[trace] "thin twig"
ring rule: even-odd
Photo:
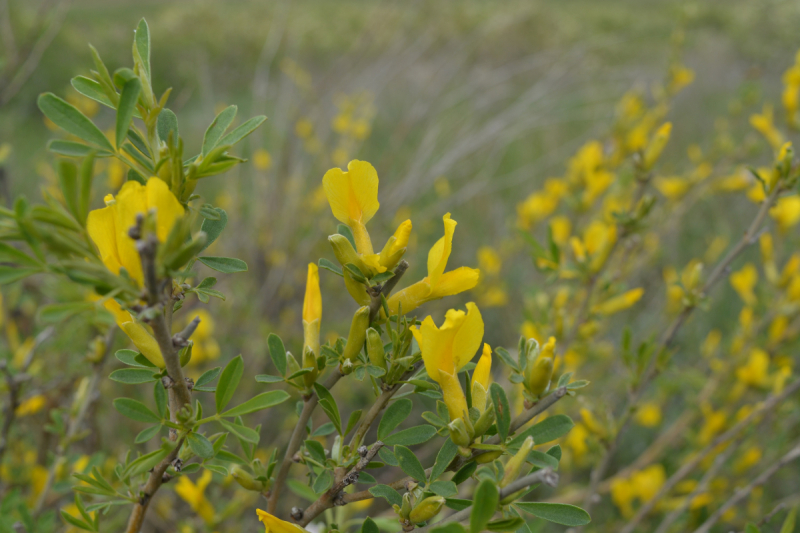
[[[292,458],[299,449],[305,437],[307,423],[318,403],[319,399],[316,393],[312,392],[304,401],[304,406],[297,423],[293,431],[282,462],[270,491],[267,510],[270,514],[274,514],[277,508],[278,501],[282,488],[293,462]],[[332,374],[329,375],[323,386],[330,391],[343,375],[337,367]]]
[[[652,355],[639,383],[629,398],[623,411],[622,422],[617,432],[597,466],[592,471],[589,488],[583,503],[583,508],[589,511],[594,503],[598,485],[603,478],[619,445],[621,436],[627,428],[637,405],[648,385],[658,374],[660,370],[658,364],[661,355],[670,347],[678,332],[695,308],[694,306],[686,306],[670,325]],[[778,184],[762,204],[756,216],[741,239],[716,266],[707,279],[700,292],[701,296],[706,296],[717,283],[725,277],[732,262],[748,247],[755,242],[759,231],[770,209],[782,191],[782,186]]]
[[[301,517],[297,520],[300,525],[304,527],[322,512],[336,505],[346,505],[340,498],[342,490],[348,486],[357,482],[360,472],[367,467],[378,452],[383,446],[382,441],[376,441],[368,450],[365,445],[359,448],[360,459],[345,476],[303,512]]]
[[[800,457],[800,444],[798,444],[778,460],[770,466],[750,483],[735,492],[733,496],[707,519],[694,533],[707,533],[726,512],[738,504],[752,492],[752,490],[766,483],[772,476],[783,468],[787,464]]]
[[[781,502],[775,506],[772,510],[755,524],[758,527],[765,525],[774,517],[774,515],[783,510],[787,506],[786,502]],[[741,533],[746,533],[746,531],[742,531]]]
[[[152,498],[164,482],[170,480],[165,475],[167,468],[173,463],[179,452],[183,444],[183,439],[181,439],[167,457],[160,462],[151,472],[141,494],[139,501],[135,504],[127,525],[126,533],[139,533],[145,518],[146,513]]]

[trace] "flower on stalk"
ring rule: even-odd
[[[482,413],[486,410],[486,405],[487,393],[491,379],[491,373],[492,353],[491,348],[488,344],[484,343],[482,354],[473,373],[471,383],[472,405]]]
[[[428,376],[440,385],[445,403],[452,423],[457,423],[456,429],[461,434],[465,429],[467,439],[459,438],[460,442],[453,441],[462,446],[469,446],[473,434],[466,399],[457,376],[459,370],[471,360],[480,346],[484,331],[484,322],[477,306],[471,302],[466,304],[467,312],[452,309],[447,311],[444,323],[439,329],[429,315],[420,326],[411,330],[420,348]],[[488,382],[486,363],[484,362],[478,379]]]
[[[102,261],[109,270],[118,275],[123,269],[140,285],[143,285],[143,274],[141,260],[134,241],[128,234],[128,230],[135,225],[137,214],[145,214],[151,211],[155,211],[155,235],[161,242],[165,242],[173,226],[184,214],[184,208],[170,191],[168,185],[160,178],[150,178],[145,186],[133,181],[126,182],[115,198],[111,194],[105,197],[106,207],[91,211],[88,216],[87,229],[90,237],[99,250]],[[156,366],[163,368],[164,362],[158,344],[146,328],[138,322],[113,299],[107,299],[104,304],[114,317],[117,323],[130,338],[142,354]]]
[[[306,530],[297,525],[291,523],[280,519],[262,510],[258,509],[256,511],[260,521],[265,525],[265,533],[305,533]]]
[[[391,313],[395,314],[401,311],[405,314],[410,312],[426,302],[457,294],[475,287],[479,279],[480,271],[469,267],[461,267],[453,271],[445,272],[448,260],[451,254],[453,235],[457,222],[450,217],[450,212],[443,216],[444,228],[444,236],[435,243],[429,252],[427,263],[428,275],[420,281],[392,295],[388,300],[388,305]]]
[[[208,524],[212,524],[215,517],[215,512],[213,506],[206,497],[204,493],[212,478],[212,473],[207,469],[198,480],[196,484],[189,479],[185,474],[179,478],[175,487],[175,491],[178,496],[189,504],[189,506]]]

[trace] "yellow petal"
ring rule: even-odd
[[[480,277],[480,270],[467,267],[461,267],[457,269],[443,274],[436,285],[432,287],[431,292],[428,297],[427,301],[457,294],[473,288],[477,285]]]
[[[478,382],[473,381],[471,390],[472,392],[472,406],[479,410],[482,414],[485,410],[486,406],[487,390]]]
[[[378,176],[376,171],[370,163],[353,159],[349,164],[347,173],[338,168],[331,169],[323,176],[323,187],[334,216],[340,221],[350,226],[353,231],[358,251],[364,254],[373,252],[371,243],[365,225],[374,215],[379,207],[378,196]]]
[[[143,355],[152,363],[160,368],[164,368],[165,364],[158,343],[142,324],[132,321],[121,324],[120,326]]]
[[[352,278],[347,269],[344,269],[344,279],[346,288],[349,293],[360,306],[369,305],[370,301],[370,297],[366,292],[365,285],[357,281]]]
[[[115,222],[114,205],[92,211],[88,214],[87,229],[90,237],[97,247],[100,253],[101,259],[107,268],[116,275],[119,271],[121,264],[117,248],[117,232],[115,226]]]
[[[161,242],[165,242],[175,222],[184,215],[184,209],[178,200],[170,190],[167,184],[159,178],[152,177],[148,180],[146,186],[146,201],[148,210],[152,209],[156,209],[156,235]]]
[[[107,299],[104,303],[104,307],[113,315],[116,323],[122,328],[122,324],[132,321],[131,315],[127,311],[123,310],[119,303],[113,299]]]
[[[435,287],[444,271],[448,260],[452,250],[452,241],[455,227],[458,223],[450,218],[450,213],[446,213],[443,218],[444,224],[444,236],[430,249],[427,262],[428,277],[431,287]]]
[[[147,214],[147,197],[145,187],[134,181],[128,181],[123,186],[118,194],[114,205],[116,236],[117,247],[121,265],[127,269],[132,278],[138,281],[141,286],[143,282],[143,277],[140,257],[135,247],[135,242],[128,236],[128,231],[135,223],[137,214]]]
[[[309,263],[308,268],[306,289],[303,307],[303,320],[309,322],[321,319],[322,311],[322,306],[318,267],[313,263]]]
[[[484,332],[484,323],[480,311],[473,301],[466,304],[467,312],[454,337],[452,350],[453,354],[453,362],[455,366],[455,370],[458,371],[472,359],[480,346]]]
[[[387,301],[391,314],[397,314],[400,312],[406,314],[411,312],[428,300],[431,293],[431,288],[427,278],[413,284],[399,292],[393,293]]]
[[[478,383],[482,386],[484,390],[488,390],[491,376],[492,353],[491,348],[488,344],[484,343],[483,352],[472,375],[472,384]]]
[[[464,418],[468,412],[466,400],[463,391],[456,375],[440,370],[438,382],[441,387],[444,401],[448,409],[451,421],[460,418]]]
[[[265,525],[265,533],[306,533],[306,530],[297,525],[282,520],[264,511],[257,509],[257,513],[260,521]]]

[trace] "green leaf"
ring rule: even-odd
[[[120,383],[129,384],[140,384],[155,381],[158,379],[152,370],[144,368],[123,368],[112,372],[109,377],[112,380]]]
[[[202,465],[205,469],[218,474],[226,478],[229,474],[229,470],[226,468],[220,465],[208,464],[206,463]]]
[[[309,501],[310,502],[317,500],[317,494],[305,483],[298,480],[291,479],[286,482],[287,487],[296,495]]]
[[[204,459],[211,459],[214,455],[214,451],[212,443],[203,435],[196,433],[191,433],[186,436],[190,448],[196,455]]]
[[[340,276],[344,275],[341,269],[336,265],[327,259],[321,258],[318,262],[319,267],[330,271]]]
[[[427,425],[422,425],[409,428],[390,435],[385,439],[383,439],[384,444],[388,446],[403,445],[407,446],[419,444],[426,442],[436,435],[437,431],[433,426]]]
[[[235,105],[231,105],[218,114],[209,126],[205,133],[202,148],[202,155],[205,156],[218,145],[225,132],[231,124],[236,116],[237,108]]]
[[[329,422],[323,424],[316,429],[311,435],[311,437],[327,436],[332,433],[336,430],[335,426]],[[386,448],[381,448],[382,450]]]
[[[146,442],[150,440],[157,434],[158,434],[161,427],[160,425],[156,426],[152,426],[143,430],[136,436],[135,441],[137,444]]]
[[[150,39],[149,28],[145,19],[143,17],[136,27],[134,42],[139,55],[146,72],[148,79],[151,79],[150,59]]]
[[[64,509],[60,509],[60,513],[63,519],[71,525],[87,531],[96,531],[90,525],[83,521],[79,519],[74,517],[68,513]]]
[[[126,349],[122,349],[115,352],[115,357],[121,362],[127,365],[136,367],[141,368],[150,368],[144,364],[139,362],[137,358],[138,352],[134,350]]]
[[[367,517],[362,524],[361,533],[381,533],[377,525],[371,518]]]
[[[255,376],[256,382],[263,383],[274,383],[283,382],[284,378],[280,376],[276,376],[264,374]]]
[[[458,489],[455,483],[451,481],[439,480],[431,483],[429,489],[437,495],[447,498],[458,494]]]
[[[344,432],[345,435],[349,434],[352,429],[354,429],[356,425],[359,421],[362,415],[363,410],[357,410],[352,412],[348,420],[348,422]]]
[[[219,220],[214,220],[206,218],[201,225],[201,230],[206,233],[207,237],[206,243],[200,251],[207,249],[219,236],[227,225],[228,219],[226,211],[221,208],[217,207],[213,209],[219,214]],[[247,270],[246,265],[245,266],[245,270]]]
[[[173,136],[173,142],[177,144],[179,132],[178,125],[178,119],[174,112],[169,109],[165,108],[158,115],[156,128],[159,140],[167,144],[171,132]]]
[[[6,262],[28,267],[39,268],[40,264],[38,261],[8,244],[4,242],[0,241],[0,262]]]
[[[458,485],[470,478],[477,468],[478,463],[473,461],[468,463],[457,472],[451,479],[455,483]]]
[[[499,532],[516,531],[526,523],[521,517],[511,517],[493,521],[491,521],[487,524],[486,529],[493,532]]]
[[[118,150],[127,138],[128,131],[139,96],[142,88],[141,81],[137,78],[133,78],[125,83],[122,90],[117,111],[115,135],[116,146]]]
[[[94,304],[90,302],[69,302],[71,303],[53,304],[40,306],[37,312],[37,318],[41,323],[50,324],[61,322],[80,313],[94,309]]]
[[[243,272],[248,270],[247,264],[242,260],[234,258],[222,257],[213,257],[208,256],[204,257],[199,257],[198,260],[205,265],[213,270],[225,273],[232,273]]]
[[[77,168],[75,164],[70,161],[62,160],[58,164],[58,170],[59,182],[66,205],[70,212],[78,219],[78,209],[77,205],[78,185]]]
[[[94,175],[94,166],[95,152],[93,152],[84,158],[80,166],[79,179],[78,202],[78,219],[85,227],[89,210],[91,199],[92,186]]]
[[[40,269],[0,266],[0,284],[8,284],[34,274],[41,272]]]
[[[256,396],[234,408],[222,413],[221,416],[228,417],[232,417],[239,416],[268,408],[284,402],[290,397],[286,391],[279,390],[262,393]]]
[[[109,151],[113,152],[114,148],[99,128],[76,108],[52,93],[44,93],[38,97],[38,106],[48,119],[61,128],[89,143]]]
[[[490,394],[493,404],[497,429],[502,441],[507,438],[510,430],[511,416],[509,403],[504,390],[498,383],[492,383],[490,387]]]
[[[281,338],[276,333],[271,333],[268,337],[267,342],[270,356],[276,368],[282,376],[285,376],[287,364],[287,356],[284,344]]]
[[[197,380],[194,388],[200,387],[204,387],[213,382],[220,373],[221,369],[220,367],[216,367],[203,373]]]
[[[433,533],[466,533],[466,529],[460,524],[456,522],[450,522],[445,524],[441,525],[436,524],[430,531]],[[447,500],[446,503],[448,503],[452,500]],[[447,506],[450,507],[450,505]]]
[[[383,447],[379,450],[378,454],[381,460],[388,465],[393,466],[399,466],[399,462],[394,454],[388,447]]]
[[[458,451],[458,447],[449,437],[438,452],[430,477],[431,481],[438,479],[446,470],[447,468],[456,456]]]
[[[101,157],[107,157],[112,155],[111,153],[103,150],[98,151],[97,149],[79,142],[64,140],[51,140],[47,145],[48,150],[57,154],[69,157],[75,157],[82,158],[88,156],[90,153],[95,152]]]
[[[128,398],[118,398],[113,401],[114,408],[123,415],[133,420],[148,423],[161,423],[161,418],[150,410],[149,408],[142,403],[136,400]]]
[[[160,380],[154,383],[154,398],[157,408],[157,412],[162,418],[166,419],[169,415],[168,408],[168,398],[166,390]]]
[[[337,233],[346,237],[350,242],[354,249],[357,249],[357,247],[353,233],[350,227],[344,224],[339,224],[337,228]]]
[[[262,115],[260,116],[253,117],[234,129],[222,138],[219,142],[220,145],[234,145],[243,139],[258,128],[268,117]]]
[[[386,410],[380,421],[377,432],[377,436],[378,440],[383,440],[400,424],[409,416],[414,405],[410,399],[403,398],[392,403]]]
[[[752,523],[748,523],[745,527],[745,533],[761,533],[761,530],[756,525]]]
[[[402,505],[402,497],[396,490],[389,486],[381,484],[382,485],[376,485],[368,489],[369,493],[376,497],[382,498],[386,499],[389,504],[394,505]]]
[[[588,513],[584,510],[574,505],[555,503],[527,502],[517,502],[514,505],[526,512],[544,520],[568,526],[582,526],[590,523],[591,519]]]
[[[71,79],[71,84],[75,90],[85,96],[110,108],[115,108],[115,106],[104,92],[101,84],[94,80],[85,76],[77,76]]]
[[[798,507],[795,505],[787,515],[784,521],[780,530],[780,533],[793,533],[795,529],[796,516]]]
[[[243,363],[242,356],[238,355],[227,364],[220,377],[215,394],[215,402],[217,414],[221,412],[229,402],[234,394],[243,373]]]
[[[313,386],[316,393],[319,399],[319,405],[320,405],[336,428],[338,433],[342,435],[342,430],[341,419],[337,403],[332,395],[325,387],[318,383],[314,383]]]
[[[315,480],[312,486],[312,490],[317,494],[321,494],[327,490],[332,486],[334,480],[333,475],[330,470],[323,470]]]
[[[226,429],[244,441],[254,444],[258,444],[260,438],[258,433],[254,430],[238,424],[233,423],[223,419],[219,419],[218,422]]]
[[[399,463],[400,468],[408,475],[423,484],[427,482],[424,468],[414,453],[408,447],[397,445],[394,449],[394,453]]]
[[[550,468],[553,470],[558,470],[559,464],[559,460],[555,457],[547,453],[536,450],[532,450],[527,457],[527,461],[539,468]]]
[[[509,443],[509,448],[519,448],[528,436],[532,436],[536,445],[540,445],[555,440],[568,433],[573,428],[574,424],[570,417],[562,414],[558,414],[547,418],[515,436]]]
[[[478,486],[473,496],[473,503],[470,515],[470,533],[480,533],[484,530],[496,511],[499,503],[499,494],[496,482],[490,479],[484,479]]]

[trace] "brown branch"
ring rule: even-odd
[[[733,496],[707,519],[694,533],[707,533],[719,520],[727,511],[737,505],[752,492],[752,490],[764,484],[776,473],[789,463],[800,457],[800,444],[798,444],[787,453],[769,467],[749,484],[735,492]]]
[[[294,454],[298,451],[304,439],[306,430],[307,423],[318,403],[319,399],[313,391],[308,397],[304,398],[304,406],[299,419],[293,431],[282,462],[271,488],[268,503],[267,513],[274,514],[277,508],[277,503],[284,483],[288,475],[292,463]],[[343,375],[338,367],[329,375],[323,386],[330,391]]]
[[[660,372],[658,362],[662,354],[670,347],[678,332],[696,307],[687,305],[667,329],[658,346],[652,355],[639,383],[630,396],[626,404],[621,417],[622,422],[617,432],[600,461],[591,474],[589,489],[583,502],[584,510],[590,511],[595,499],[598,486],[604,476],[619,445],[621,435],[626,431],[636,407],[648,385]],[[762,204],[756,216],[741,239],[716,266],[707,279],[700,292],[701,297],[705,296],[725,277],[732,262],[748,247],[755,242],[760,229],[770,209],[782,191],[782,186],[778,184]]]
[[[139,533],[145,518],[146,513],[150,502],[155,494],[164,482],[170,480],[165,475],[167,469],[173,462],[178,455],[183,443],[183,439],[181,439],[169,455],[164,459],[152,470],[142,491],[139,501],[135,504],[127,525],[126,533]]]
[[[368,465],[383,446],[382,441],[376,441],[368,450],[365,446],[361,446],[358,450],[359,455],[361,456],[356,465],[340,480],[336,483],[316,501],[304,511],[293,516],[303,528],[317,516],[326,510],[336,505],[343,505],[347,504],[341,498],[343,489],[357,481],[360,473]]]

